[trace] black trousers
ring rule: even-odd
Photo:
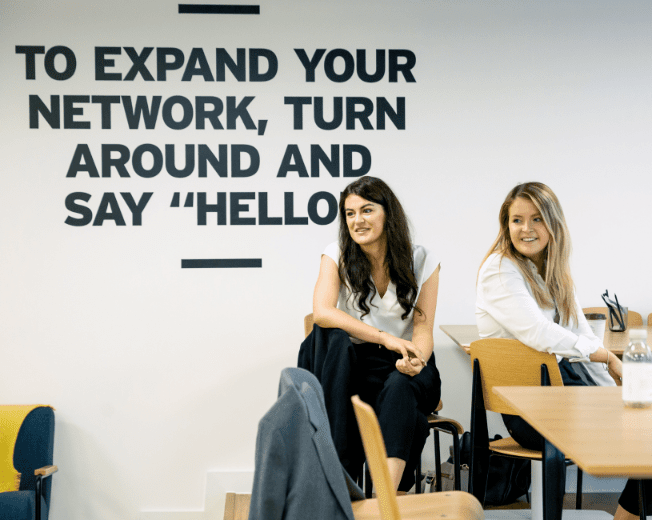
[[[524,448],[535,450],[542,451],[544,446],[544,438],[520,416],[502,414],[504,424],[512,437]],[[638,486],[639,480],[628,480],[624,489],[619,498],[619,504],[628,512],[635,515],[639,515],[639,488]],[[574,365],[563,359],[559,364],[562,380],[565,386],[587,386],[586,381],[574,370]],[[652,511],[652,481],[644,480],[644,489],[646,500],[646,512]]]
[[[299,366],[313,372],[322,384],[333,440],[342,464],[355,480],[360,474],[364,457],[360,436],[350,400],[351,396],[357,394],[374,408],[383,434],[388,457],[396,457],[406,461],[406,468],[398,489],[408,491],[414,483],[414,471],[429,432],[426,416],[436,408],[440,398],[440,379],[433,355],[419,374],[413,377],[400,373],[394,365],[400,356],[376,344],[352,344],[345,332],[339,329],[325,329],[315,326],[312,333],[302,344],[299,355]]]

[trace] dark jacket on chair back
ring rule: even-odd
[[[257,435],[255,474],[249,514],[249,520],[327,520],[340,519],[354,520],[350,500],[364,498],[362,491],[350,478],[340,463],[332,441],[322,390],[316,377],[307,371],[299,368],[285,368],[281,375],[278,400],[260,421]]]

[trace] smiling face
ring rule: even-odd
[[[541,273],[545,257],[545,251],[549,241],[549,233],[544,223],[543,218],[537,208],[529,199],[519,197],[514,200],[509,209],[509,230],[511,241],[517,251],[534,262]]]
[[[369,246],[376,244],[380,241],[386,241],[385,229],[385,212],[382,205],[367,200],[357,195],[351,194],[346,198],[344,206],[344,212],[348,229],[353,240],[362,247]]]

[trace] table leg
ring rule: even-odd
[[[542,480],[543,480],[543,514],[544,520],[561,520],[562,516],[563,499],[565,488],[564,470],[565,458],[563,454],[553,445],[546,439],[544,444]]]
[[[640,479],[639,484],[639,504],[640,520],[646,520],[646,500],[644,488],[644,481]]]
[[[543,496],[542,489],[543,491],[542,472],[542,462],[537,460],[531,460],[531,493],[530,497],[531,513],[531,520],[543,520]]]

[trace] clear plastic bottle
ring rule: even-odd
[[[622,397],[625,405],[630,407],[641,408],[652,406],[652,354],[646,343],[647,333],[646,329],[630,329],[629,335],[630,341],[629,345],[624,351],[622,360],[623,364],[622,391]]]

